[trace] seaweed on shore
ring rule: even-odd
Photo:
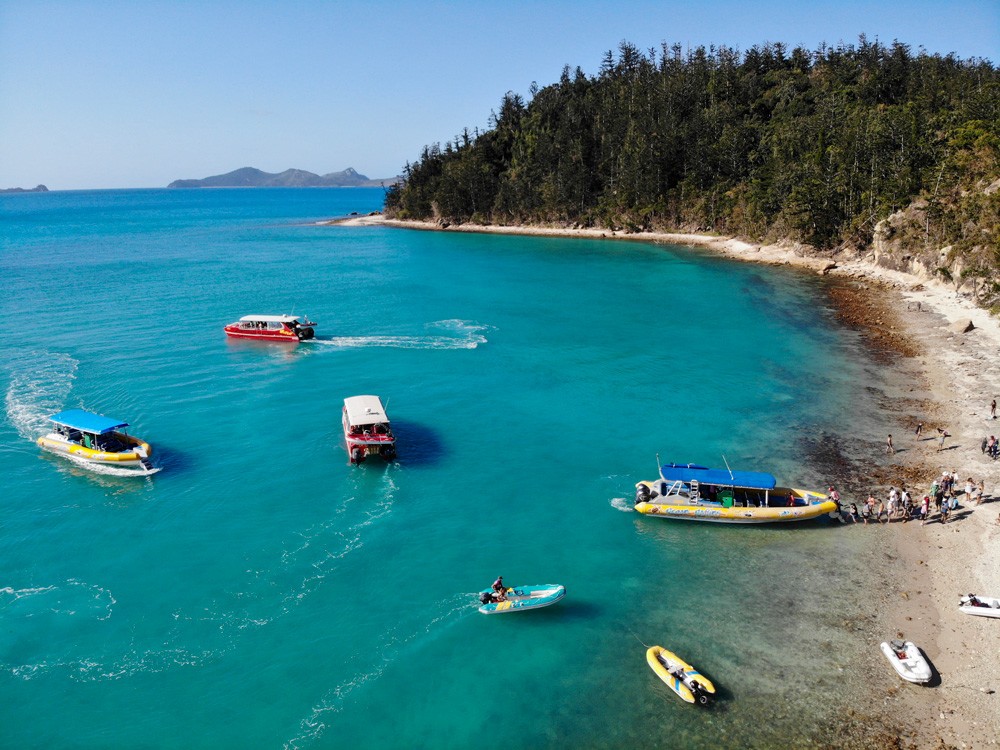
[[[896,356],[913,357],[922,354],[922,349],[906,332],[890,299],[895,300],[895,296],[890,288],[878,282],[835,284],[830,287],[829,294],[839,321],[847,327],[861,332],[869,344],[876,361],[887,364],[893,362]]]

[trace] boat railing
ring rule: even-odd
[[[693,502],[698,502],[699,500],[697,481],[692,482],[692,486],[688,489],[685,489],[686,485],[682,480],[676,480],[668,485],[666,481],[660,481],[660,494],[662,498],[677,497],[683,497],[686,501]]]

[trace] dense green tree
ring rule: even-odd
[[[916,52],[898,40],[887,46],[862,36],[856,45],[791,50],[779,43],[755,46],[743,53],[729,47],[683,49],[676,44],[645,52],[626,42],[605,54],[596,77],[566,67],[556,84],[532,88],[530,103],[506,93],[485,132],[463,132],[451,144],[426,146],[416,161],[405,168],[406,183],[386,196],[389,215],[454,222],[557,223],[632,229],[712,230],[759,239],[794,239],[826,250],[869,243],[877,224],[899,210],[917,205],[924,244],[948,245],[971,258],[963,267],[980,288],[993,287],[999,265],[1000,75],[991,62]]]

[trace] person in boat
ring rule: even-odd
[[[968,598],[968,606],[983,606],[979,599],[974,595],[970,593],[967,598]]]
[[[493,583],[491,588],[494,593],[494,601],[505,601],[506,599],[505,593],[506,589],[505,585],[503,582],[502,576],[499,576]]]

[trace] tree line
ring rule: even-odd
[[[484,131],[466,129],[450,143],[425,146],[416,162],[405,165],[405,183],[387,194],[386,211],[389,216],[460,223],[559,224],[637,231],[674,229],[712,231],[760,240],[792,239],[822,249],[870,244],[877,222],[897,212],[914,206],[912,233],[926,243],[976,257],[964,266],[968,273],[995,279],[1000,259],[1000,83],[999,71],[987,60],[917,52],[897,41],[888,46],[861,36],[857,44],[807,50],[774,42],[741,52],[727,46],[684,50],[678,44],[642,51],[626,42],[606,54],[595,76],[565,67],[558,82],[541,88],[532,84],[530,101],[507,92]]]

